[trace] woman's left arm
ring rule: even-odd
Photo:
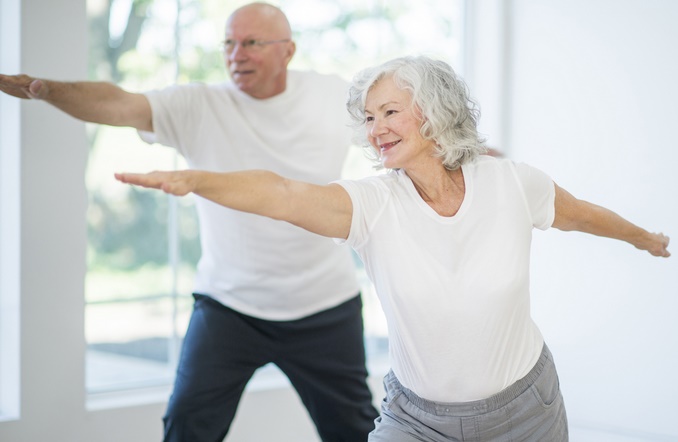
[[[159,171],[148,173],[115,173],[116,179],[124,183],[161,190],[169,194],[180,196],[193,193],[228,208],[288,222],[316,234],[329,237],[346,239],[350,229],[353,208],[351,200],[347,192],[339,184],[317,185],[285,178],[269,171],[255,170],[221,173],[197,170],[180,170],[176,171]]]
[[[555,218],[552,226],[562,231],[579,231],[599,236],[621,240],[627,242],[641,250],[645,250],[654,256],[667,257],[671,256],[667,249],[670,238],[662,233],[652,233],[628,221],[611,210],[576,198],[555,183]]]

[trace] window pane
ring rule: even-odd
[[[114,172],[124,170],[170,169],[181,165],[173,149],[143,143],[134,129],[88,125],[91,146],[86,179],[89,196],[88,221],[88,268],[86,287],[87,391],[94,392],[167,384],[172,380],[181,335],[185,329],[190,307],[193,272],[199,251],[197,244],[197,226],[190,199],[171,199],[161,193],[141,190],[121,185],[112,178]],[[88,7],[90,23],[90,75],[92,80],[112,81],[131,91],[143,91],[174,83],[176,75],[174,27],[176,1],[122,1],[103,2],[90,0]]]
[[[457,69],[460,65],[461,59],[462,23],[461,19],[463,2],[459,0],[422,0],[415,2],[408,0],[340,0],[313,0],[314,8],[309,8],[306,0],[289,0],[282,2],[284,10],[288,12],[298,48],[292,65],[311,68],[330,73],[337,73],[349,79],[360,69],[400,56],[424,54],[445,59]]]

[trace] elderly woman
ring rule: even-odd
[[[532,228],[574,230],[622,240],[653,255],[668,257],[668,236],[648,232],[608,210],[573,197],[540,171],[529,166],[487,156],[476,129],[478,113],[463,82],[446,63],[423,57],[406,57],[363,71],[354,80],[347,107],[377,160],[389,173],[360,180],[318,185],[289,180],[264,170],[224,174],[199,171],[155,172],[148,174],[116,174],[118,180],[181,195],[191,192],[232,209],[264,215],[349,244],[359,254],[376,289],[388,321],[391,370],[385,378],[386,395],[370,441],[474,440],[567,441],[567,420],[553,360],[541,334],[530,316],[529,265]]]

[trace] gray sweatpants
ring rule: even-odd
[[[566,442],[568,438],[567,418],[556,371],[550,351],[545,344],[541,356],[533,368],[526,376],[504,390],[484,400],[459,403],[440,403],[421,398],[400,384],[391,370],[384,379],[386,394],[381,406],[381,415],[376,421],[376,428],[369,436],[369,442],[445,441],[512,442],[546,441],[551,442]]]

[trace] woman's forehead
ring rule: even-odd
[[[367,93],[365,103],[366,110],[370,108],[376,108],[373,110],[376,110],[387,103],[392,103],[409,104],[411,101],[411,95],[408,90],[397,85],[397,84],[392,77],[385,77],[375,82],[370,88]]]

